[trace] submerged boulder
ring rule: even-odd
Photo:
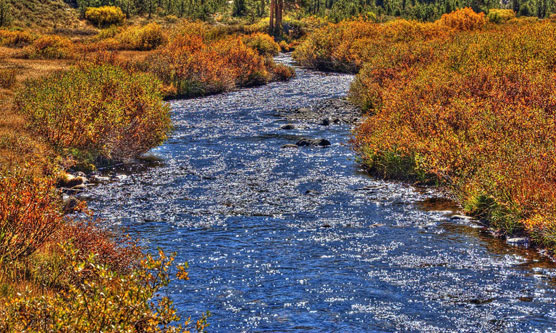
[[[282,125],[280,128],[280,129],[285,130],[291,130],[295,129],[295,125],[291,124],[284,124],[286,125]]]
[[[296,144],[296,145],[301,147],[306,146],[315,146],[326,147],[331,145],[330,141],[329,141],[325,139],[300,139]]]

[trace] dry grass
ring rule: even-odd
[[[22,116],[16,113],[13,106],[13,100],[14,90],[21,86],[25,80],[41,77],[57,71],[67,69],[70,65],[69,61],[59,60],[30,60],[11,58],[17,55],[17,50],[4,48],[0,48],[0,68],[10,68],[16,70],[16,81],[14,86],[10,89],[4,89],[0,88],[0,165],[4,166],[19,165],[28,161],[37,161],[37,172],[43,172],[45,168],[49,165],[48,161],[53,158],[53,153],[50,147],[28,131],[25,120]]]

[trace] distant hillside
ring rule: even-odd
[[[78,18],[78,11],[66,3],[62,0],[6,0],[11,5],[10,14],[12,18],[12,25],[19,27],[64,28],[75,28],[79,26],[80,22]]]

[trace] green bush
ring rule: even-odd
[[[108,26],[113,25],[118,25],[123,23],[125,19],[125,15],[119,7],[111,6],[95,7],[87,8],[85,14],[85,18],[94,24],[100,27]]]
[[[251,48],[256,50],[260,55],[265,56],[273,56],[277,55],[280,51],[280,46],[276,43],[272,37],[267,34],[263,33],[253,33],[255,34],[248,35],[243,37],[242,40],[245,45]]]
[[[57,148],[73,155],[79,162],[92,163],[102,161],[121,161],[135,157],[158,145],[165,140],[170,127],[169,106],[163,102],[160,90],[160,82],[150,75],[144,74],[131,74],[120,68],[109,65],[85,65],[80,68],[74,68],[69,71],[30,81],[16,94],[16,104],[20,112],[28,118],[29,127]]]

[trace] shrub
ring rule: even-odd
[[[20,47],[28,45],[32,43],[34,39],[33,35],[27,31],[20,31],[0,30],[0,45],[10,47]]]
[[[227,67],[231,69],[233,73],[233,77],[236,85],[240,87],[245,87],[263,84],[269,81],[270,76],[265,63],[265,59],[259,55],[256,51],[248,47],[238,38],[232,37],[212,43],[211,47],[224,61]]]
[[[354,143],[367,166],[383,176],[401,178],[408,177],[426,182],[431,174],[440,182],[447,184],[471,213],[490,222],[491,226],[509,235],[527,230],[538,243],[555,248],[556,230],[552,222],[556,217],[556,174],[554,149],[556,122],[556,104],[551,96],[556,86],[556,78],[553,73],[556,54],[556,27],[548,23],[522,25],[507,25],[486,31],[458,33],[447,38],[425,41],[410,38],[389,51],[371,49],[376,56],[367,58],[351,89],[351,98],[371,113],[356,130]]]
[[[175,23],[179,21],[179,18],[177,16],[173,15],[167,15],[166,17],[165,15],[165,20],[169,23]]]
[[[484,13],[475,13],[471,8],[467,7],[465,8],[456,10],[448,14],[443,14],[439,22],[444,25],[460,31],[468,31],[481,29],[485,26],[486,21]]]
[[[120,33],[122,28],[114,25],[113,25],[109,27],[101,30],[100,31],[96,36],[95,40],[101,40],[111,38],[113,38]]]
[[[123,47],[127,49],[140,50],[150,50],[155,49],[166,43],[168,39],[166,34],[161,27],[161,26],[156,23],[151,23],[143,27],[133,27],[129,28],[115,37],[119,40]]]
[[[71,275],[76,277],[75,282],[58,292],[37,297],[28,292],[20,293],[8,299],[0,308],[0,330],[5,331],[39,331],[52,332],[62,330],[81,332],[103,331],[126,332],[187,332],[190,322],[189,318],[180,325],[176,325],[180,319],[176,314],[171,300],[166,296],[159,295],[161,288],[167,287],[172,279],[169,272],[174,260],[159,251],[159,259],[149,255],[130,273],[121,273],[111,270],[93,255],[88,256],[86,260],[80,260],[76,250],[69,244],[62,248]],[[196,324],[197,332],[203,332],[208,325],[205,314]],[[178,279],[187,280],[186,265],[180,265],[176,275]]]
[[[261,33],[255,33],[243,37],[242,40],[245,45],[251,48],[256,50],[260,55],[265,56],[276,56],[280,51],[280,46],[276,43],[272,37],[267,34]]]
[[[274,80],[281,81],[287,81],[294,77],[295,77],[295,70],[291,67],[286,65],[280,64],[276,64],[272,69],[272,73]]]
[[[303,65],[312,68],[326,70],[332,70],[355,73],[360,70],[364,63],[382,58],[384,52],[394,56],[397,51],[403,52],[407,51],[410,56],[408,43],[412,43],[417,46],[425,42],[431,41],[453,33],[445,26],[437,24],[403,20],[395,20],[384,24],[379,24],[363,21],[348,21],[318,29],[307,38],[301,45],[297,46],[293,54],[294,58]]]
[[[13,88],[16,82],[16,76],[17,70],[15,69],[0,69],[0,88],[6,89],[10,89]]]
[[[187,97],[211,94],[227,91],[235,88],[263,84],[272,79],[285,79],[292,75],[282,68],[277,69],[276,75],[271,74],[275,65],[271,58],[266,58],[253,49],[249,47],[238,37],[225,37],[214,39],[213,31],[209,30],[205,24],[184,22],[178,29],[179,33],[174,34],[167,45],[148,57],[138,68],[153,73],[169,86],[168,91],[171,95],[187,96]],[[193,32],[191,27],[198,27],[201,31],[200,35]]]
[[[32,45],[25,47],[23,51],[23,55],[25,58],[36,59],[62,59],[74,57],[74,45],[69,39],[54,35],[46,35],[39,38],[32,43]]]
[[[97,160],[120,161],[134,157],[161,143],[165,139],[170,127],[169,108],[162,100],[159,81],[147,74],[131,74],[111,65],[95,66],[91,65],[27,82],[25,87],[16,94],[16,103],[19,111],[28,118],[30,128],[60,150],[68,151],[80,162],[93,162]]]
[[[61,212],[60,200],[53,186],[53,181],[43,178],[39,178],[27,172],[22,167],[12,171],[4,171],[0,177],[0,231],[0,264],[5,265],[16,260],[28,257],[44,245],[63,223],[63,216]]]
[[[92,7],[87,9],[85,13],[85,18],[97,26],[102,27],[113,25],[117,25],[122,24],[125,19],[125,15],[119,7],[111,6],[105,6],[101,7]]]
[[[489,22],[492,22],[497,24],[506,22],[516,17],[516,15],[514,11],[510,9],[490,9],[487,16]]]

